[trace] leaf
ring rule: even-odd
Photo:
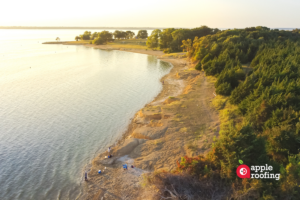
[[[243,164],[243,161],[241,160],[238,161],[240,162],[238,163]]]

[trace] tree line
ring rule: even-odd
[[[246,198],[263,199],[300,199],[300,117],[300,31],[296,29],[292,31],[286,31],[259,26],[240,29],[226,30],[200,37],[192,37],[182,41],[182,46],[187,52],[189,58],[197,63],[196,70],[203,70],[208,75],[217,77],[215,84],[217,94],[227,96],[230,104],[235,106],[232,111],[227,110],[230,119],[220,127],[219,137],[214,143],[206,161],[211,175],[218,176],[222,180],[233,184],[235,191]],[[238,160],[243,160],[246,165],[263,165],[267,164],[273,166],[274,170],[281,174],[280,181],[260,179],[238,179],[235,172],[239,164]],[[251,71],[247,73],[242,68],[246,65],[251,67]],[[198,168],[198,172],[203,174],[203,169]],[[194,165],[195,169],[201,165]]]
[[[92,44],[97,44],[97,45],[101,44],[105,44],[116,39],[120,40],[121,39],[125,40],[126,39],[132,39],[135,37],[135,33],[131,31],[121,31],[117,30],[113,32],[114,33],[107,31],[95,32],[93,33],[89,31],[85,31],[82,35],[76,36],[75,39],[76,41],[81,40],[93,40]],[[137,38],[146,39],[148,36],[147,30],[140,30],[136,36]]]
[[[223,120],[220,127],[219,137],[214,140],[211,150],[205,158],[201,156],[192,158],[185,156],[178,164],[177,172],[186,172],[205,185],[213,185],[229,189],[228,193],[216,194],[221,199],[300,199],[300,74],[300,30],[287,31],[267,28],[262,26],[237,29],[219,30],[203,26],[195,29],[174,29],[154,30],[147,40],[147,45],[151,47],[174,51],[186,51],[189,59],[196,64],[194,69],[204,71],[207,76],[213,76],[217,78],[215,83],[216,93],[225,98],[224,104],[225,108],[222,112]],[[267,164],[273,167],[273,173],[280,173],[280,179],[241,179],[237,177],[236,172],[240,159],[248,166],[258,165],[262,166]]]
[[[201,27],[190,29],[178,29],[172,28],[162,29],[164,30],[157,29],[153,30],[151,34],[147,39],[147,46],[150,48],[155,48],[163,50],[166,52],[182,51],[184,48],[181,46],[183,45],[182,41],[185,40],[192,38],[198,37],[199,38],[207,35],[214,34],[220,31],[219,29],[213,29],[206,26],[201,26]]]

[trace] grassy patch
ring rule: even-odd
[[[187,58],[186,53],[181,52],[179,53],[174,53],[166,54],[161,57],[165,58],[186,58],[186,56]]]
[[[135,49],[147,49],[146,42],[148,40],[144,39],[130,39],[126,40],[116,40],[113,42],[107,44],[116,47],[114,48],[118,48]]]
[[[224,108],[226,104],[227,100],[227,98],[221,95],[218,95],[213,99],[212,104],[215,109],[220,110]]]
[[[70,41],[65,44],[79,44],[77,45],[84,44],[91,44],[89,43],[93,40],[82,40],[78,41]]]
[[[192,151],[197,151],[198,147],[196,144],[195,145],[193,141],[191,141],[187,144],[187,148],[191,150]]]

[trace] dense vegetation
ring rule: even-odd
[[[184,172],[194,177],[203,184],[207,186],[211,185],[211,190],[217,186],[228,189],[227,193],[220,190],[219,197],[216,193],[198,197],[211,199],[215,194],[221,199],[300,199],[300,115],[300,31],[296,29],[292,31],[271,30],[265,27],[253,27],[249,28],[220,31],[201,37],[191,37],[182,41],[182,48],[188,51],[189,58],[197,64],[196,69],[205,71],[206,75],[214,76],[218,79],[215,83],[216,93],[223,96],[225,108],[222,112],[222,120],[219,136],[212,145],[211,151],[206,158],[201,157],[193,158],[184,157],[178,164],[178,172]],[[273,173],[280,173],[280,180],[270,179],[241,179],[237,177],[236,170],[239,165],[239,160],[243,160],[245,165],[263,165],[267,164],[273,166]],[[170,175],[156,175],[153,180],[171,180]],[[165,188],[176,188],[177,191],[184,186],[177,186],[169,181],[163,181],[167,184]],[[157,31],[153,33],[163,37],[162,32]],[[165,33],[172,29],[164,29]],[[159,39],[159,44],[165,40]],[[168,44],[172,43],[174,36]]]
[[[132,39],[135,35],[135,33],[131,31],[125,31],[127,32],[117,30],[113,33],[112,33],[108,31],[96,32],[92,33],[88,31],[85,31],[84,34],[75,37],[75,39],[76,41],[81,40],[93,40],[92,44],[97,44],[97,45],[101,44],[105,44],[110,41],[113,41],[113,36],[115,40],[116,39]],[[144,30],[142,30],[142,32],[145,36]],[[139,34],[141,32],[140,30]],[[147,35],[147,30],[146,33]]]
[[[212,29],[206,26],[202,26],[197,28],[191,29],[180,29],[170,28],[161,30],[159,29],[155,29],[147,39],[147,46],[150,48],[157,48],[163,50],[168,53],[178,51],[182,51],[183,47],[181,46],[183,45],[182,41],[190,38],[201,37],[219,32],[219,29]]]

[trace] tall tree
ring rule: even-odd
[[[114,38],[116,39],[120,39],[122,36],[122,32],[118,30],[116,30],[113,34]]]
[[[93,35],[92,33],[90,39],[93,40],[97,38],[98,36],[98,32],[94,32]]]
[[[148,37],[148,33],[147,30],[139,30],[138,34],[137,35],[138,38],[145,39]]]
[[[132,39],[134,37],[135,33],[131,31],[126,31],[126,39]]]
[[[173,38],[172,47],[173,48],[176,50],[181,50],[182,42],[184,40],[190,38],[192,38],[191,30],[189,29],[178,29],[173,32],[172,33]]]
[[[186,39],[188,40],[183,40],[182,43],[184,45],[180,46],[185,49],[187,52],[190,51],[192,47],[192,43],[191,39]]]
[[[91,36],[91,32],[87,31],[85,31],[83,35],[80,35],[81,40],[90,40]]]
[[[172,32],[173,32],[177,29],[171,28],[167,28],[169,29],[164,29],[160,34],[159,44],[160,48],[160,49],[169,48],[170,48],[170,45],[173,40]]]
[[[99,33],[98,32],[98,37],[101,37],[105,42],[106,43],[110,40],[112,39],[113,34],[108,31],[103,31]]]
[[[147,46],[151,48],[155,48],[159,47],[159,43],[160,33],[163,32],[159,29],[156,29],[152,31],[151,35],[147,38],[147,43],[146,41]]]

